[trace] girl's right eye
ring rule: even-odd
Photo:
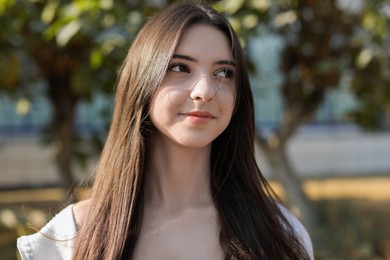
[[[183,72],[188,73],[190,72],[187,66],[183,64],[173,64],[169,66],[169,71],[176,72]]]

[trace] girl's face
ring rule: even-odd
[[[216,28],[206,25],[193,25],[184,32],[171,59],[165,79],[153,97],[150,110],[150,117],[158,132],[156,137],[186,147],[199,148],[207,146],[225,130],[230,121],[234,107],[236,71],[235,64],[231,57],[231,47],[225,35]]]

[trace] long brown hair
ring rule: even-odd
[[[154,129],[148,115],[150,102],[156,90],[164,79],[168,65],[181,35],[190,26],[196,24],[208,24],[222,31],[230,41],[233,56],[237,69],[236,93],[234,114],[228,127],[212,144],[210,181],[215,205],[218,212],[221,227],[220,241],[226,259],[308,259],[307,254],[294,234],[291,226],[271,197],[270,188],[257,166],[254,155],[254,106],[244,56],[237,37],[226,19],[211,8],[191,3],[182,3],[172,5],[148,21],[143,27],[133,43],[123,64],[117,84],[114,113],[110,131],[98,167],[91,197],[92,201],[86,219],[75,244],[74,259],[118,259],[132,256],[142,222],[143,202],[143,177],[148,149]]]

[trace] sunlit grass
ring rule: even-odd
[[[335,178],[312,180],[308,180],[304,181],[304,190],[311,199],[316,200],[320,200],[327,199],[325,200],[340,199],[354,199],[383,200],[390,200],[390,177],[366,177],[358,178]],[[275,191],[280,197],[284,197],[284,191],[279,182],[271,181],[271,185]]]

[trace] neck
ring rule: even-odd
[[[148,160],[148,166],[145,178],[145,202],[151,205],[156,205],[171,210],[178,210],[190,207],[199,207],[209,205],[212,201],[210,186],[210,161],[211,145],[200,148],[188,148],[176,144],[164,142],[161,138],[155,138],[152,145]]]

